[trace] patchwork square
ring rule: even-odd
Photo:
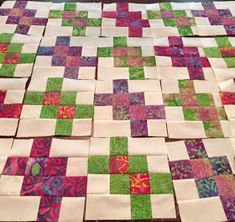
[[[61,77],[73,79],[94,79],[96,71],[97,63],[97,46],[96,46],[98,39],[88,38],[75,37],[63,36],[58,36],[56,37],[44,37],[38,49],[36,58],[35,67],[33,74],[33,78],[52,77]]]
[[[0,34],[1,41],[0,42],[0,77],[27,77],[31,76],[31,74],[36,55],[38,45],[39,45],[40,38],[38,37],[26,36],[22,36],[17,34],[3,33],[4,34]]]
[[[114,80],[112,81],[107,81],[106,85],[101,81],[96,83],[97,85],[94,102],[95,107],[94,124],[95,136],[103,136],[104,131],[99,130],[100,126],[102,128],[106,125],[112,128],[116,125],[116,126],[113,130],[105,132],[105,135],[114,136],[122,136],[129,135],[137,137],[146,136],[158,136],[165,135],[165,111],[162,102],[161,93],[159,93],[159,81],[141,80],[143,92],[142,90],[135,91],[135,85],[133,84],[138,84],[138,81],[126,80]],[[150,102],[148,106],[146,99],[148,95],[156,98],[156,102]],[[123,132],[119,131],[118,126],[123,127]],[[156,126],[157,132],[150,130]],[[150,88],[149,84],[152,84],[153,88]],[[110,93],[106,93],[108,88]],[[134,89],[133,92],[129,89]]]
[[[151,142],[149,138],[143,138],[139,139],[123,137],[113,137],[109,138],[93,138],[91,142],[91,146],[88,164],[88,190],[86,218],[89,218],[93,217],[90,209],[92,201],[98,198],[110,198],[118,207],[120,203],[117,197],[124,198],[123,203],[127,207],[125,211],[129,211],[129,216],[125,215],[122,219],[151,219],[156,217],[153,211],[155,205],[154,198],[164,198],[168,197],[169,199],[166,203],[174,208],[167,210],[166,215],[167,218],[175,217],[175,212],[173,202],[173,190],[172,181],[166,156],[154,155],[150,156],[137,154],[137,150],[142,148],[142,145],[149,144],[149,151],[145,152],[151,154],[151,148],[155,146],[161,140],[154,138]],[[105,219],[105,214],[101,214],[108,206],[102,203],[101,202],[100,209],[94,216],[100,219]],[[121,218],[115,213],[111,215],[110,219],[117,219]],[[159,201],[159,209],[163,207]],[[121,156],[119,155],[125,151],[125,155]],[[129,196],[129,201],[124,197]],[[100,150],[100,145],[104,145]],[[144,204],[140,201],[144,201],[145,200]]]
[[[76,131],[76,126],[80,121],[81,125],[81,130],[83,126],[84,131],[83,133],[90,135],[91,120],[93,119],[94,111],[93,101],[94,95],[93,91],[95,86],[93,81],[85,80],[72,80],[60,78],[50,78],[42,80],[36,80],[32,81],[25,95],[23,108],[21,117],[21,121],[22,125],[20,126],[19,133],[23,135],[26,133],[27,135],[27,127],[25,130],[24,125],[25,125],[24,121],[30,119],[37,120],[41,120],[41,124],[46,124],[48,120],[51,121],[51,131],[47,129],[46,134],[49,135],[62,135],[66,136],[76,135],[80,135],[83,131]],[[37,136],[44,136],[40,135],[40,131],[36,131]],[[69,83],[74,84],[74,88],[70,87]],[[85,83],[87,88],[82,88]],[[76,123],[73,121],[77,119]]]
[[[179,205],[180,214],[184,217],[188,213],[183,210],[189,205],[195,207],[199,204],[204,204],[208,203],[212,207],[218,207],[218,212],[226,217],[228,221],[235,216],[234,215],[229,207],[234,197],[234,189],[235,185],[234,176],[234,170],[233,163],[234,153],[232,140],[227,138],[218,138],[214,139],[199,139],[183,140],[176,142],[167,143],[169,159],[169,164],[176,194],[177,201]],[[202,213],[201,218],[207,218],[207,213]],[[184,191],[188,186],[188,191],[186,194]],[[220,201],[218,206],[216,200]]]
[[[73,219],[82,220],[83,216],[84,206],[87,187],[87,161],[89,146],[89,140],[71,140],[55,139],[48,137],[42,137],[42,138],[14,140],[11,150],[4,165],[0,181],[0,194],[9,198],[9,200],[13,196],[18,197],[18,201],[24,201],[26,197],[35,198],[39,198],[38,207],[34,215],[36,221],[47,221],[51,220],[56,221],[60,219]],[[71,208],[66,203],[67,198],[78,203],[76,207],[79,213],[72,216],[64,215],[63,211]],[[16,214],[11,217],[17,219],[18,215]],[[62,149],[65,145],[69,148],[66,150]],[[10,189],[8,191],[3,188],[6,186]],[[6,214],[1,214],[2,219]],[[11,183],[15,179],[16,183]],[[13,192],[7,192],[11,190]],[[14,203],[12,207],[14,208]]]
[[[92,3],[88,8],[87,4],[81,3],[62,3],[60,4],[52,4],[49,12],[48,21],[45,33],[46,36],[53,36],[55,31],[56,31],[62,35],[66,34],[70,36],[100,36],[101,30],[101,3]]]

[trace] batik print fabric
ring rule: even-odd
[[[21,120],[19,125],[18,136],[48,136],[52,135],[65,136],[87,136],[91,135],[91,126],[94,112],[94,108],[93,104],[94,96],[95,82],[91,80],[77,80],[58,78],[47,78],[49,79],[36,80],[32,80],[26,93],[24,99],[21,116]],[[38,127],[34,128],[36,124]]]
[[[96,71],[97,63],[97,43],[98,39],[94,38],[75,37],[65,36],[58,36],[54,37],[43,37],[40,45],[38,49],[35,64],[34,71],[32,77],[34,78],[57,77],[75,79],[94,79]]]
[[[107,81],[96,81],[96,89],[94,101],[94,137],[119,136],[132,136],[136,137],[159,136],[167,136],[166,128],[165,113],[160,86],[160,82],[157,80],[113,80]]]
[[[48,20],[48,15],[49,9],[52,3],[50,2],[40,2],[20,1],[6,1],[1,5],[0,10],[0,28],[1,32],[16,33],[25,35],[29,35],[42,36],[46,25]]]
[[[54,36],[55,31],[59,35],[64,36],[62,35],[75,36],[101,36],[101,3],[89,3],[91,4],[83,3],[70,3],[52,3],[49,13],[48,17],[48,21],[45,33],[45,36]]]
[[[0,136],[14,136],[16,132],[20,115],[22,110],[24,94],[25,94],[25,87],[27,79],[21,78],[23,79],[16,79],[16,80],[9,78],[5,78],[0,80]]]
[[[114,137],[110,138],[92,138],[88,162],[88,180],[86,210],[86,220],[120,220],[124,219],[129,220],[140,220],[158,218],[176,218],[173,194],[173,187],[167,159],[165,152],[166,145],[163,139],[151,138],[139,138]]]
[[[117,79],[144,80],[145,79],[157,79],[158,75],[154,51],[154,44],[153,39],[149,38],[142,38],[115,37],[111,38],[99,38],[98,47],[98,80]]]
[[[31,75],[33,66],[35,59],[38,46],[40,41],[40,37],[25,36],[17,34],[1,33],[0,36],[0,77],[28,77]]]
[[[235,25],[234,14],[234,6],[233,2],[225,4],[218,2],[207,1],[202,3],[158,3],[145,5],[130,3],[120,3],[104,4],[102,15],[102,35],[107,36],[118,36],[141,37],[154,37],[179,36],[189,36],[198,35],[202,36],[225,35],[234,35],[235,33],[234,29]]]
[[[170,168],[177,200],[182,221],[234,221],[235,217],[234,207],[235,209],[235,185],[234,174],[235,170],[234,159],[234,140],[226,138],[218,138],[214,139],[202,139],[186,140],[168,143],[167,143]]]
[[[222,103],[218,87],[216,83],[212,81],[190,80],[177,80],[179,81],[164,80],[162,83],[163,99],[165,107],[167,124],[168,134],[169,138],[195,138],[202,137],[200,138],[213,137],[228,137],[232,136],[232,131],[231,127],[230,122],[227,115]]]
[[[55,222],[60,221],[83,221],[84,206],[86,193],[87,181],[87,159],[89,148],[89,140],[74,140],[54,139],[48,138],[40,138],[24,140],[15,140],[11,149],[7,152],[1,153],[0,184],[0,201],[1,205],[0,214],[0,220],[5,221],[51,221]],[[5,141],[5,146],[6,152],[10,142],[10,139],[7,145]],[[19,205],[21,206],[19,212]],[[5,160],[4,164],[2,160]]]

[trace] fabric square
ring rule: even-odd
[[[79,176],[77,177],[65,177],[64,184],[64,193],[63,195],[67,197],[84,197],[86,196],[87,182],[87,177],[85,176]]]
[[[130,176],[127,174],[111,174],[110,177],[110,194],[130,194]]]
[[[130,177],[130,190],[131,194],[150,194],[150,179],[148,174],[144,173],[142,174],[131,174]]]
[[[19,175],[23,176],[25,173],[26,167],[28,160],[28,158],[26,157],[8,157],[8,158],[2,173],[4,175]]]
[[[216,176],[215,179],[219,194],[223,197],[224,196],[234,196],[235,194],[235,183],[234,176],[232,175],[224,175],[226,176],[221,175],[220,176]]]
[[[110,174],[121,174],[128,173],[129,171],[129,167],[128,156],[114,156],[112,157],[111,155],[110,160]]]
[[[214,173],[212,169],[211,163],[210,163],[209,159],[205,159],[207,158],[203,159],[196,159],[189,161],[191,162],[194,178],[203,178],[210,177],[214,175]]]
[[[205,198],[209,197],[218,196],[218,191],[215,180],[213,177],[207,177],[209,178],[197,179],[195,180],[198,191],[199,197],[201,198]]]
[[[88,160],[88,173],[91,174],[108,174],[109,172],[109,158],[105,156],[90,156]]]
[[[173,193],[173,187],[172,182],[171,175],[167,173],[154,173],[150,174],[151,192],[153,194],[169,194]]]
[[[187,151],[189,155],[190,159],[194,159],[207,158],[208,156],[204,145],[201,139],[197,139],[193,140],[185,140],[185,144],[187,149]]]
[[[181,179],[188,179],[193,178],[193,172],[191,162],[188,160],[182,160],[180,161],[170,161],[170,163],[169,164],[172,176],[172,177],[174,180]]]
[[[129,159],[130,168],[129,173],[147,173],[148,171],[148,165],[146,156],[130,156]]]
[[[128,155],[128,138],[126,137],[113,137],[111,138],[110,139],[110,154],[113,156]]]
[[[75,115],[75,106],[69,105],[63,105],[65,106],[60,105],[58,108],[58,119],[73,119]]]
[[[215,175],[219,176],[220,175],[225,175],[232,174],[232,171],[228,160],[226,156],[222,156],[224,157],[211,157],[210,160],[212,167],[213,170]]]

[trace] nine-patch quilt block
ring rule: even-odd
[[[44,37],[41,42],[37,52],[37,55],[33,74],[32,78],[57,77],[61,77],[73,79],[94,79],[96,71],[97,63],[97,38],[87,38],[64,36],[57,36],[55,37]]]
[[[42,36],[46,25],[48,20],[47,18],[49,9],[52,3],[50,2],[41,2],[19,1],[5,1],[0,8],[0,32],[17,33],[27,35],[27,34],[32,35]]]
[[[117,136],[132,136],[136,137],[153,136],[167,136],[165,111],[160,86],[160,82],[157,80],[113,80],[107,81],[96,81],[96,89],[94,101],[94,137]]]
[[[47,78],[49,79],[35,80],[32,81],[25,95],[23,105],[21,116],[21,120],[19,125],[18,136],[48,136],[52,135],[71,136],[87,136],[91,135],[91,126],[94,113],[94,108],[93,104],[94,94],[95,82],[91,80],[75,80],[59,78]],[[36,128],[32,125],[36,124],[40,127]],[[41,130],[41,126],[45,130]]]
[[[45,33],[45,36],[54,36],[55,31],[58,35],[81,36],[101,36],[101,3],[89,3],[91,4],[83,3],[53,3],[51,7],[49,12],[48,21]]]
[[[228,137],[232,135],[230,123],[220,98],[219,90],[216,82],[210,81],[182,80],[175,81],[167,80],[162,81],[163,99],[165,105],[168,133],[169,138],[195,138],[202,137],[200,138],[211,137]]]
[[[235,218],[234,206],[235,208],[235,185],[234,174],[235,170],[234,157],[234,141],[224,138],[221,139],[217,138],[215,139],[201,139],[187,140],[167,143],[169,159],[169,163],[177,200],[182,221],[233,221]]]
[[[35,60],[37,49],[40,41],[40,37],[25,36],[17,34],[2,33],[1,35],[0,33],[0,77],[28,77],[31,75],[33,67]]]
[[[145,139],[147,138],[136,139],[124,137],[114,137],[110,138],[92,138],[88,162],[88,180],[86,210],[86,219],[91,220],[98,219],[113,220],[129,219],[140,220],[158,218],[176,218],[173,195],[173,187],[167,159],[167,155],[157,155],[160,153],[165,154],[165,144],[163,139]]]
[[[87,186],[87,159],[89,148],[89,140],[70,140],[46,138],[35,138],[37,139],[19,140],[14,140],[13,146],[9,151],[7,157],[1,156],[6,160],[4,165],[1,164],[0,191],[0,202],[5,202],[0,209],[0,220],[7,221],[59,221],[83,221],[84,206]],[[21,207],[21,213],[18,212],[19,204]],[[9,146],[5,141],[5,148],[7,149]],[[73,214],[70,213],[73,208]]]

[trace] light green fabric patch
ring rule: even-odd
[[[73,122],[73,120],[57,119],[56,127],[56,131],[55,133],[56,135],[67,136],[71,136],[72,132]]]
[[[140,67],[129,67],[129,78],[132,80],[144,80],[145,78],[144,69]]]
[[[129,156],[130,169],[129,173],[148,173],[148,168],[147,157],[145,156],[139,155],[141,156]]]
[[[110,140],[110,154],[113,156],[127,156],[128,154],[128,138],[126,137],[111,137]]]
[[[173,192],[173,187],[171,175],[167,173],[154,173],[150,175],[151,193],[154,194],[172,194]]]
[[[110,177],[110,194],[129,194],[130,192],[130,176],[127,174],[111,174]]]
[[[46,118],[53,119],[57,119],[58,111],[58,106],[54,105],[43,105],[41,111],[40,118]]]
[[[109,174],[109,157],[107,156],[90,156],[88,159],[88,173],[91,174]]]
[[[25,95],[24,102],[24,104],[29,105],[41,105],[44,97],[44,93],[42,92],[31,91],[27,91]]]
[[[62,90],[63,78],[48,78],[47,82],[46,91],[49,92],[60,92]]]

